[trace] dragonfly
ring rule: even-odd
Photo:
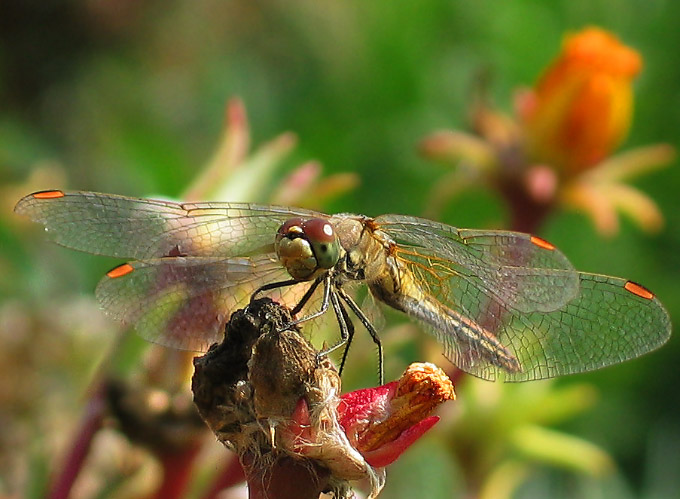
[[[201,351],[220,340],[232,312],[247,305],[254,296],[268,292],[291,310],[296,323],[314,319],[333,309],[340,329],[341,340],[324,354],[350,343],[355,331],[348,309],[360,320],[377,345],[382,379],[382,348],[377,330],[346,288],[353,283],[364,284],[375,299],[421,322],[443,345],[444,355],[460,369],[485,380],[528,381],[590,371],[638,357],[661,346],[672,334],[668,312],[650,290],[631,280],[577,271],[562,252],[543,238],[519,232],[461,229],[426,219],[400,215],[369,216],[350,214],[329,215],[305,209],[259,204],[220,202],[175,202],[88,192],[53,190],[33,193],[20,200],[14,210],[41,224],[56,243],[72,249],[129,260],[108,272],[97,286],[96,295],[106,314],[134,327],[148,341],[179,349]]]

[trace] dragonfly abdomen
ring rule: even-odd
[[[503,345],[494,334],[475,322],[440,302],[413,282],[411,272],[398,272],[398,283],[391,279],[389,285],[384,278],[367,283],[374,297],[390,306],[426,323],[434,329],[435,334],[446,347],[446,355],[461,369],[475,373],[479,371],[479,364],[492,364],[509,373],[516,373],[522,370],[519,362],[512,352]]]

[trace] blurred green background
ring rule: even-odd
[[[255,146],[287,130],[296,133],[298,146],[276,173],[270,189],[298,164],[314,158],[323,164],[324,175],[354,171],[361,181],[357,188],[323,205],[327,212],[422,214],[431,187],[449,170],[420,158],[416,144],[437,128],[466,128],[470,95],[480,70],[488,72],[494,104],[509,112],[514,88],[532,84],[558,51],[564,33],[594,24],[608,29],[642,54],[645,68],[635,82],[635,117],[625,148],[654,143],[680,144],[680,3],[669,0],[455,1],[222,1],[48,0],[41,2],[5,2],[0,9],[0,293],[0,445],[1,491],[38,495],[77,418],[84,389],[113,328],[98,313],[91,294],[99,277],[117,262],[78,254],[49,245],[39,230],[10,213],[17,198],[33,190],[59,187],[144,196],[178,196],[197,177],[217,146],[228,98],[239,95],[246,105]],[[472,382],[459,390],[460,406],[446,417],[438,437],[423,440],[390,469],[384,497],[452,497],[496,492],[521,497],[674,497],[680,487],[680,346],[676,336],[660,351],[623,365],[554,382],[488,388]],[[596,233],[589,219],[572,212],[556,212],[545,223],[540,234],[562,249],[580,270],[627,277],[656,291],[675,323],[680,313],[680,170],[674,165],[634,182],[658,203],[667,223],[660,233],[649,236],[624,219],[619,235],[606,239]],[[493,192],[478,188],[451,201],[441,220],[459,227],[502,228],[508,221],[503,205]],[[598,467],[588,456],[588,442],[612,456],[614,467]],[[402,348],[394,375],[415,357]],[[375,369],[366,363],[368,373],[349,378],[369,385]],[[572,454],[566,458],[547,456],[557,441],[566,444],[555,454]],[[530,448],[533,436],[543,450]],[[543,409],[553,416],[535,415]],[[492,440],[502,434],[503,445]]]

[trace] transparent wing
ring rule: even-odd
[[[43,225],[57,243],[70,248],[96,254],[140,260],[171,256],[212,256],[219,257],[244,256],[271,251],[276,231],[283,222],[294,216],[329,218],[326,214],[300,209],[242,203],[206,202],[202,203],[178,203],[167,201],[133,198],[115,195],[86,192],[44,191],[26,196],[17,203],[15,211]]]
[[[454,318],[450,323],[462,324],[488,335],[493,341],[470,341],[456,328],[436,328],[432,331],[444,345],[446,355],[463,370],[485,379],[495,380],[500,373],[505,381],[525,381],[593,370],[639,356],[662,345],[670,336],[670,318],[660,302],[645,288],[623,279],[575,271],[564,256],[545,241],[525,234],[506,232],[460,230],[438,223],[410,217],[385,216],[375,219],[380,228],[398,242],[395,255],[413,277],[412,281],[439,305],[435,312]],[[502,368],[489,353],[496,341],[517,361],[519,368],[515,371]]]
[[[414,217],[395,215],[385,215],[375,219],[378,226],[405,249],[412,248],[418,255],[429,256],[434,268],[443,263],[442,271],[452,270],[461,275],[469,275],[479,279],[487,293],[519,311],[549,311],[556,310],[576,296],[579,290],[578,273],[563,253],[546,241],[528,234],[505,231],[487,231],[455,228],[444,224]]]
[[[134,325],[138,333],[147,340],[174,348],[195,351],[205,351],[213,343],[222,339],[225,324],[236,309],[246,306],[253,292],[264,284],[290,279],[284,268],[278,263],[273,255],[261,255],[248,258],[179,257],[153,259],[127,263],[113,269],[100,282],[96,291],[97,298],[108,315],[125,324]],[[310,284],[301,283],[293,286],[277,289],[267,294],[280,303],[291,308],[298,302]]]

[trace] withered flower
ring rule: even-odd
[[[341,467],[354,468],[355,449],[369,466],[380,468],[389,465],[439,421],[440,417],[429,415],[440,403],[455,399],[454,386],[443,371],[432,363],[414,363],[409,366],[399,380],[381,386],[357,390],[341,395],[332,415],[326,422],[315,427],[306,404],[300,402],[292,418],[295,423],[290,428],[294,448],[304,455],[326,458],[332,449],[320,445],[319,428],[326,434],[323,439],[329,447],[334,439],[338,448],[343,448],[344,458],[335,460]],[[339,425],[329,424],[334,419]],[[341,474],[349,473],[343,470]],[[337,455],[335,448],[332,452]]]
[[[194,360],[196,369],[192,386],[195,402],[203,418],[219,440],[237,453],[243,465],[252,497],[259,497],[255,491],[278,490],[278,497],[318,497],[320,490],[348,491],[355,480],[369,480],[371,498],[378,495],[384,484],[385,473],[381,468],[391,463],[440,419],[429,414],[441,403],[454,398],[453,386],[443,371],[432,364],[412,364],[398,381],[341,395],[341,379],[327,356],[321,356],[296,328],[280,329],[290,318],[289,312],[268,299],[259,299],[232,315],[223,343],[213,346],[207,354]],[[282,495],[283,487],[291,492]]]

